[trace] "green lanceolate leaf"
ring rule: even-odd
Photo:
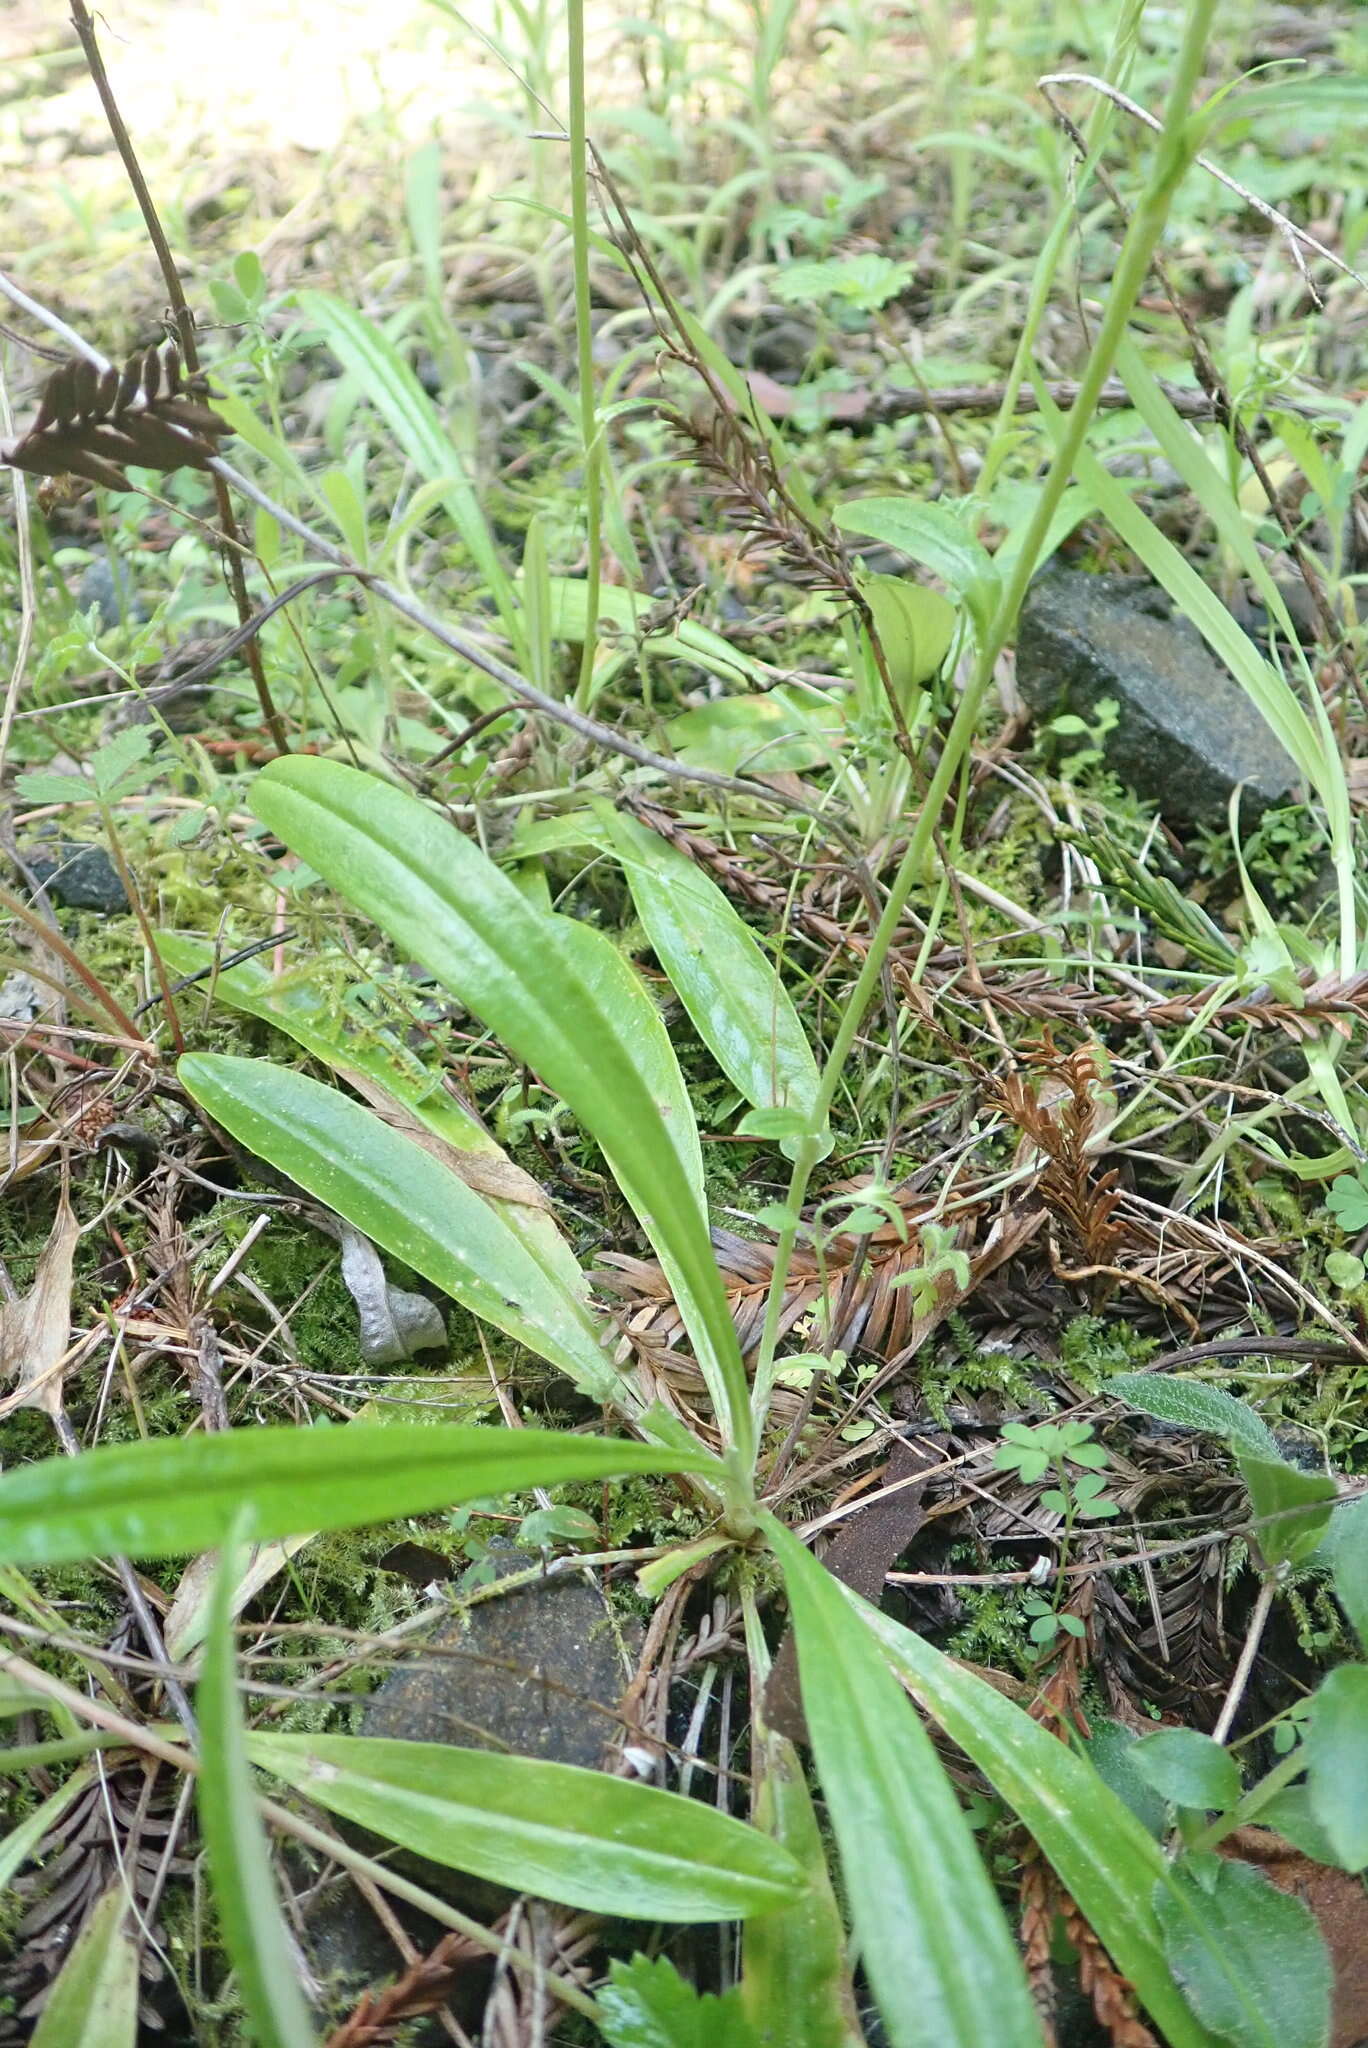
[[[637,821],[603,805],[599,815],[610,834],[650,943],[698,1032],[735,1088],[757,1109],[788,1109],[811,1124],[820,1084],[817,1065],[805,1033],[776,968],[717,885],[693,862]]]
[[[1236,1451],[1275,1461],[1281,1457],[1270,1431],[1251,1407],[1219,1388],[1197,1382],[1139,1373],[1114,1376],[1105,1382],[1102,1391],[1125,1405],[1161,1420],[1219,1437]]]
[[[863,1960],[893,2048],[1039,2048],[1040,2030],[1017,1950],[964,1814],[928,1736],[841,1588],[796,1539],[766,1514],[763,1526],[783,1570],[797,1644],[804,1706],[819,1777],[840,1854],[845,1888]]]
[[[84,1925],[50,1992],[30,2041],[30,2048],[133,2048],[138,2030],[139,1954],[129,1926],[129,1897],[124,1883],[117,1879],[85,1918]]]
[[[999,579],[991,557],[953,510],[945,504],[922,502],[910,496],[854,499],[836,507],[835,523],[844,530],[885,542],[923,564],[952,588],[978,621],[989,617],[999,592]]]
[[[557,1366],[593,1399],[631,1412],[637,1404],[629,1383],[612,1366],[588,1307],[554,1280],[501,1214],[437,1159],[351,1098],[287,1066],[226,1055],[185,1055],[178,1074],[195,1101],[240,1142],[471,1311]]]
[[[1181,1859],[1155,1891],[1154,1900],[1169,1963],[1207,2027],[1233,2048],[1326,2048],[1330,2032],[1331,1970],[1324,1943],[1310,1909],[1300,1900],[1278,1890],[1255,1867],[1213,1854]]]
[[[799,1865],[779,1844],[711,1807],[614,1776],[563,1764],[415,1741],[339,1736],[248,1734],[252,1761],[331,1810],[442,1864],[586,1911],[682,1923],[741,1917],[787,1905],[802,1893],[805,1881]]]
[[[1303,1745],[1308,1769],[1308,1791],[1311,1814],[1330,1840],[1336,1862],[1352,1872],[1368,1868],[1368,1665],[1342,1665],[1329,1673],[1315,1694],[1309,1728]]]
[[[440,1080],[394,1032],[377,1029],[362,1033],[346,1029],[329,1007],[325,991],[307,969],[293,969],[278,977],[258,958],[215,970],[215,948],[204,941],[164,932],[156,936],[163,960],[174,977],[205,973],[215,998],[284,1032],[355,1088],[371,1083],[370,1101],[381,1089],[438,1141],[497,1169],[487,1177],[473,1170],[469,1180],[495,1207],[553,1278],[573,1296],[587,1297],[587,1283],[571,1248],[548,1211],[517,1198],[515,1170],[497,1141],[440,1085]],[[507,1183],[512,1192],[496,1192]]]
[[[0,1562],[54,1563],[112,1554],[146,1557],[174,1556],[214,1548],[226,1541],[239,1507],[247,1512],[250,1541],[360,1526],[532,1487],[641,1472],[719,1472],[708,1454],[543,1431],[432,1424],[353,1425],[291,1428],[255,1427],[209,1435],[98,1448],[73,1459],[60,1455],[6,1472],[0,1479]]]
[[[846,1594],[894,1669],[928,1713],[961,1746],[1024,1823],[1173,2048],[1211,2048],[1211,2036],[1190,2011],[1167,1964],[1153,1899],[1156,1882],[1165,1881],[1170,1869],[1160,1846],[1129,1807],[1103,1783],[1091,1766],[1002,1695],[889,1616]],[[1202,1937],[1198,1919],[1193,1938]]]
[[[895,695],[905,716],[910,716],[917,689],[937,673],[954,637],[956,612],[940,593],[903,577],[856,572],[860,592],[871,614]]]
[[[702,1150],[691,1101],[667,1030],[656,1003],[640,977],[605,932],[560,914],[552,919],[559,944],[573,960],[587,991],[605,1012],[612,1015],[632,1042],[637,1068],[659,1116],[659,1141],[671,1145],[701,1213],[706,1211]]]
[[[524,651],[520,610],[510,577],[503,564],[461,451],[453,444],[434,405],[410,366],[386,334],[365,316],[327,293],[303,292],[298,301],[304,316],[320,328],[328,345],[386,421],[399,446],[425,480],[441,484],[444,503],[461,538],[484,579],[520,660]]]
[[[83,1765],[22,1821],[0,1840],[0,1891],[6,1890],[14,1876],[36,1852],[47,1834],[53,1830],[61,1817],[92,1780],[94,1767]]]
[[[316,2041],[289,1944],[247,1754],[234,1659],[231,1601],[243,1560],[239,1545],[231,1539],[224,1549],[214,1580],[202,1677],[196,1692],[201,1734],[201,1768],[197,1781],[197,1803],[219,1924],[247,2014],[260,2048],[315,2048]]]
[[[683,1281],[690,1314],[690,1336],[715,1405],[746,1466],[753,1438],[746,1377],[700,1205],[672,1143],[662,1141],[661,1114],[619,1020],[596,1000],[553,918],[535,909],[476,846],[412,796],[337,762],[296,756],[274,762],[255,782],[251,801],[258,815],[343,895],[388,931],[405,956],[421,962],[562,1098],[597,1141],[668,1270]]]

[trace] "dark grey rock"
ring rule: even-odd
[[[586,1574],[559,1574],[486,1600],[439,1626],[425,1642],[432,1655],[411,1668],[399,1668],[372,1696],[363,1714],[362,1734],[481,1747],[596,1769],[617,1726],[610,1715],[631,1673],[623,1661],[624,1624],[611,1615],[601,1592]],[[535,1554],[501,1545],[494,1558],[501,1577],[529,1569]],[[640,1647],[639,1629],[628,1628],[624,1647],[630,1656]]]
[[[65,907],[111,915],[120,914],[129,908],[128,899],[121,879],[110,855],[104,846],[69,844],[29,856],[28,864],[36,879],[41,882],[54,903]]]
[[[1165,593],[1145,579],[1053,569],[1035,581],[1022,610],[1017,651],[1017,683],[1024,700],[1040,720],[1070,711],[1088,720],[1104,697],[1116,701],[1119,721],[1103,741],[1108,765],[1140,795],[1156,803],[1164,817],[1180,824],[1225,823],[1230,792],[1242,782],[1241,815],[1250,824],[1267,808],[1293,802],[1298,787],[1297,770],[1242,691],[1208,651],[1196,629],[1173,613]]]
[[[148,606],[138,593],[129,567],[120,557],[101,553],[95,556],[83,571],[75,598],[77,609],[84,613],[92,607],[97,608],[102,627],[111,631],[123,624],[145,622],[149,616]]]
[[[642,1644],[641,1625],[612,1615],[602,1594],[587,1574],[566,1572],[493,1597],[439,1623],[423,1643],[419,1662],[399,1669],[380,1686],[364,1708],[359,1732],[366,1736],[460,1745],[597,1768],[618,1725],[612,1715]],[[373,1917],[351,1888],[329,1888],[307,1912],[310,1963],[333,1990],[360,1985],[393,1971],[394,1962],[374,1953]],[[394,1848],[348,1823],[337,1823],[342,1833],[413,1881],[477,1917],[492,1921],[512,1903],[507,1890]],[[499,1544],[492,1557],[501,1578],[527,1570],[536,1562],[534,1553]],[[409,1929],[418,1946],[428,1945],[442,1931],[417,1920]]]

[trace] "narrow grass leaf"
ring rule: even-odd
[[[439,1863],[586,1911],[675,1923],[738,1918],[788,1905],[805,1890],[802,1868],[779,1844],[715,1808],[618,1777],[565,1764],[422,1742],[348,1736],[248,1734],[252,1761],[330,1810]]]
[[[251,2027],[262,2048],[315,2048],[316,2037],[300,1987],[273,1875],[270,1854],[248,1758],[235,1664],[231,1605],[244,1553],[231,1538],[220,1556],[211,1597],[203,1671],[196,1695],[201,1735],[201,1767],[196,1786],[196,1798],[219,1925]]]
[[[748,1920],[743,1931],[741,2000],[759,2041],[789,2048],[850,2048],[859,2037],[852,2027],[855,2009],[841,1915],[828,1873],[825,1847],[800,1756],[792,1743],[768,1729],[761,1729],[753,1756],[759,1784],[754,1806],[755,1824],[793,1853],[808,1877],[808,1894],[791,1906]]]
[[[556,1283],[498,1211],[432,1155],[351,1098],[285,1065],[228,1055],[200,1054],[184,1056],[177,1071],[193,1099],[230,1134],[395,1257],[400,1258],[476,1315],[554,1364],[592,1399],[632,1410],[637,1404],[629,1383],[613,1368],[587,1306]]]
[[[524,654],[520,612],[513,586],[490,531],[479,496],[460,450],[454,445],[436,409],[412,369],[387,335],[361,313],[328,294],[311,290],[297,295],[303,317],[317,327],[338,361],[356,377],[365,396],[385,420],[399,447],[426,481],[443,483],[443,501],[465,546],[484,579],[521,664]]]
[[[1172,2048],[1212,2048],[1212,2037],[1191,2012],[1170,1971],[1153,1902],[1154,1887],[1170,1873],[1161,1847],[1127,1805],[1109,1790],[1088,1763],[993,1688],[890,1617],[846,1593],[898,1676],[949,1737],[960,1745],[1026,1826]],[[1199,1915],[1194,1938],[1203,1938]]]
[[[647,937],[699,1034],[734,1087],[756,1108],[789,1108],[812,1124],[820,1085],[818,1067],[802,1025],[776,968],[721,890],[700,868],[642,824],[604,805],[598,815],[609,832]]]
[[[709,1238],[706,1217],[672,1142],[663,1142],[659,1107],[637,1063],[631,1032],[595,998],[554,918],[536,910],[472,842],[407,793],[337,762],[293,755],[273,763],[253,784],[252,803],[257,814],[342,894],[391,934],[405,956],[420,961],[563,1099],[597,1141],[659,1255],[684,1280],[689,1301],[689,1334],[719,1416],[748,1465],[752,1438],[748,1384]]]
[[[799,1541],[766,1514],[762,1524],[783,1570],[797,1645],[804,1706],[819,1776],[840,1854],[843,1879],[862,1956],[892,2048],[1039,2048],[1041,2034],[1018,1952],[964,1814],[929,1737],[842,1590]]]
[[[139,1953],[129,1927],[129,1898],[125,1883],[118,1877],[85,1918],[83,1926],[52,1987],[30,2039],[30,2048],[133,2048],[138,2031]]]
[[[112,1554],[146,1557],[176,1556],[216,1547],[226,1540],[239,1506],[248,1511],[251,1541],[359,1526],[427,1512],[500,1493],[642,1472],[718,1474],[719,1466],[708,1454],[555,1432],[433,1424],[352,1424],[341,1427],[254,1427],[201,1436],[96,1448],[75,1459],[60,1455],[7,1471],[0,1479],[0,1562],[56,1563]]]
[[[94,1766],[82,1766],[19,1823],[0,1839],[0,1892],[7,1890],[13,1877],[37,1852],[45,1838],[92,1780]]]

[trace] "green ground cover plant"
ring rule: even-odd
[[[446,50],[493,50],[510,84],[478,117],[509,188],[453,173],[444,139],[385,130],[347,259],[304,254],[234,186],[206,213],[147,187],[84,6],[72,18],[147,237],[146,315],[164,288],[174,340],[156,345],[79,277],[57,313],[42,249],[0,280],[25,347],[45,329],[70,355],[0,447],[13,495],[0,561],[14,616],[4,714],[7,1170],[0,1277],[0,1655],[8,2035],[47,2048],[171,2039],[362,2048],[444,2013],[454,2039],[748,2048],[1044,2048],[1067,1955],[1105,2042],[1315,2048],[1354,2038],[1349,1967],[1368,1856],[1364,1014],[1361,347],[1368,42],[1352,16],[1307,33],[1252,5],[862,9],[661,7],[625,24],[569,4],[423,16]],[[1224,667],[1296,772],[1295,804],[1184,833],[1110,767],[1116,700],[1027,729],[1011,668],[1034,578],[1058,556],[1150,578]],[[364,1730],[363,1704],[420,1623],[507,1593],[490,1560],[510,1531],[530,1561],[518,1585],[589,1574],[645,1641],[600,1768]],[[300,1963],[307,1873],[339,1872],[399,1935],[395,1969],[339,2004]],[[109,250],[122,216],[72,192],[55,252]],[[446,1884],[449,1871],[540,1903],[563,1948]],[[671,1719],[689,1623],[709,1643],[687,1737]],[[83,846],[108,857],[103,908],[63,887]],[[435,1601],[389,1562],[408,1549],[453,1587]],[[47,1899],[76,1870],[80,1894],[55,1953]],[[339,1271],[361,1320],[344,1356]]]

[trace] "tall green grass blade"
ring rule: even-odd
[[[330,294],[309,290],[298,295],[299,309],[321,332],[329,348],[358,381],[368,401],[378,409],[402,451],[425,481],[443,483],[443,502],[460,537],[487,586],[520,667],[526,659],[526,643],[515,589],[504,565],[461,451],[454,445],[434,405],[391,340],[371,321]]]
[[[122,1877],[114,1881],[89,1913],[51,1989],[30,2039],[30,2048],[133,2048],[138,2031],[139,1953],[129,1927],[129,1895]]]
[[[203,1671],[196,1696],[201,1736],[201,1763],[196,1798],[219,1924],[246,2011],[260,2048],[316,2048],[316,2037],[299,1984],[295,1958],[289,1946],[248,1758],[235,1666],[231,1601],[243,1558],[240,1546],[230,1539],[220,1558],[211,1595]]]
[[[389,1738],[255,1733],[246,1738],[252,1761],[326,1807],[433,1861],[589,1912],[683,1923],[747,1916],[792,1904],[806,1888],[801,1866],[779,1843],[712,1807],[605,1773],[511,1755]]]

